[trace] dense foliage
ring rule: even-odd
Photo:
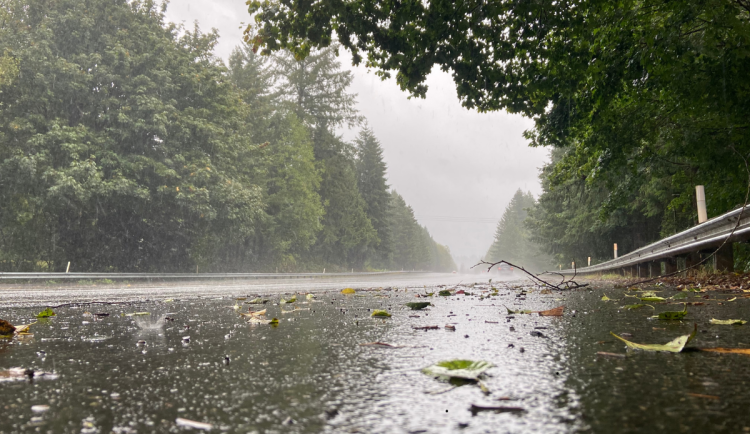
[[[257,47],[269,52],[285,47],[303,57],[311,47],[326,46],[337,40],[353,53],[355,63],[364,62],[385,77],[395,71],[399,86],[419,97],[427,91],[423,81],[435,66],[451,73],[463,105],[483,111],[503,109],[534,118],[536,128],[526,133],[532,145],[552,147],[552,161],[542,170],[543,193],[527,224],[535,238],[563,263],[591,256],[599,260],[611,257],[612,243],[619,243],[621,253],[695,224],[694,185],[705,184],[709,215],[720,214],[744,203],[748,182],[747,160],[750,156],[750,2],[743,0],[631,0],[616,2],[598,0],[534,1],[501,0],[454,2],[444,0],[420,2],[262,0],[250,2],[257,31],[249,40]]]
[[[0,38],[0,270],[64,270],[69,260],[76,271],[227,271],[396,268],[388,234],[401,226],[390,203],[381,151],[372,131],[362,131],[363,142],[348,144],[334,133],[335,126],[362,122],[354,107],[354,96],[346,91],[352,77],[341,69],[329,48],[297,62],[289,53],[263,58],[247,47],[238,47],[226,65],[212,53],[219,36],[166,23],[163,8],[150,1],[104,0],[4,0]],[[417,269],[452,269],[452,265],[427,255],[406,258]],[[430,240],[414,240],[429,251],[443,249]],[[381,179],[371,180],[361,173],[377,174]]]

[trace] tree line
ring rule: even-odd
[[[622,254],[696,224],[695,185],[705,185],[709,217],[719,215],[745,203],[748,186],[750,149],[750,3],[744,0],[631,0],[611,2],[597,0],[529,1],[498,0],[457,2],[442,0],[393,6],[373,0],[352,3],[258,0],[248,3],[256,21],[249,27],[258,32],[253,45],[269,53],[285,47],[303,57],[311,47],[326,46],[336,40],[353,53],[355,63],[365,62],[385,78],[394,74],[400,87],[418,98],[426,93],[425,79],[434,67],[451,72],[462,105],[482,111],[505,110],[535,119],[535,127],[525,133],[531,145],[549,147],[552,159],[541,169],[542,194],[528,212],[525,228],[528,237],[553,257],[552,265],[611,259],[614,242]]]
[[[226,64],[213,54],[219,34],[165,22],[165,7],[152,1],[100,0],[4,0],[0,15],[0,266],[3,271],[49,270],[64,271],[69,260],[76,271],[271,271],[396,269],[449,270],[456,268],[447,248],[435,242],[400,195],[389,188],[380,144],[372,131],[365,126],[351,144],[335,132],[342,126],[359,127],[367,123],[355,108],[355,96],[348,91],[353,76],[338,64],[334,46],[319,50],[302,59],[283,51],[263,57],[246,44],[236,48]]]

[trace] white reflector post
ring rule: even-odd
[[[698,216],[698,222],[699,224],[707,221],[706,203],[704,185],[698,185],[695,187],[696,191],[697,206]]]
[[[618,252],[617,243],[614,243],[614,257],[616,260],[618,256]]]

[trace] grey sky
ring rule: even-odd
[[[428,79],[429,90],[426,99],[409,99],[402,93],[393,80],[383,81],[363,67],[353,68],[347,54],[342,51],[341,61],[344,68],[350,68],[355,76],[351,91],[358,94],[358,107],[381,142],[388,167],[389,184],[399,192],[412,207],[420,223],[426,226],[437,242],[448,245],[458,264],[474,261],[483,255],[491,244],[496,224],[516,190],[520,188],[537,196],[541,191],[538,179],[538,170],[549,156],[546,150],[529,148],[522,136],[523,131],[532,127],[532,121],[518,116],[501,113],[480,114],[461,107],[456,96],[455,88],[449,75],[437,70]],[[250,22],[244,0],[173,0],[167,8],[167,19],[177,23],[185,23],[189,28],[196,19],[204,31],[216,27],[222,36],[216,53],[225,59],[242,40],[241,22]],[[351,139],[357,131],[342,131],[345,138]]]

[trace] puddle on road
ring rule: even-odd
[[[425,290],[363,291],[348,296],[330,292],[309,303],[301,293],[294,304],[277,304],[281,296],[268,296],[266,318],[279,318],[280,325],[250,324],[232,308],[238,302],[244,311],[261,309],[230,297],[219,299],[193,299],[123,305],[56,308],[57,316],[32,326],[33,338],[0,345],[0,370],[16,367],[57,373],[53,381],[20,381],[0,383],[1,432],[86,432],[90,433],[179,432],[202,427],[188,421],[211,424],[214,431],[273,433],[288,432],[437,433],[625,431],[654,430],[725,430],[739,433],[747,423],[745,385],[750,357],[696,353],[673,354],[630,352],[626,359],[601,359],[596,351],[625,353],[624,346],[609,335],[610,330],[665,342],[692,326],[694,318],[666,325],[644,319],[650,312],[623,311],[614,303],[602,303],[599,290],[543,295],[536,290],[521,298],[516,290],[501,289],[499,296],[480,300],[478,296],[460,295],[415,300],[414,294]],[[423,374],[420,369],[448,359],[485,360],[494,364],[484,382],[490,394],[471,384],[449,390],[450,385]],[[713,346],[735,346],[750,339],[746,329],[714,329],[698,336]],[[0,317],[16,324],[28,323],[39,308],[0,309]],[[507,314],[506,308],[544,310],[565,304],[564,317]],[[424,310],[410,310],[404,303],[425,300],[435,305]],[[477,407],[521,407],[523,412],[476,411]],[[386,319],[370,318],[373,309],[386,309],[393,317]],[[384,342],[398,347],[360,346],[372,342]],[[143,311],[150,315],[120,316]],[[463,288],[478,295],[478,288]],[[429,325],[439,329],[416,330]]]

